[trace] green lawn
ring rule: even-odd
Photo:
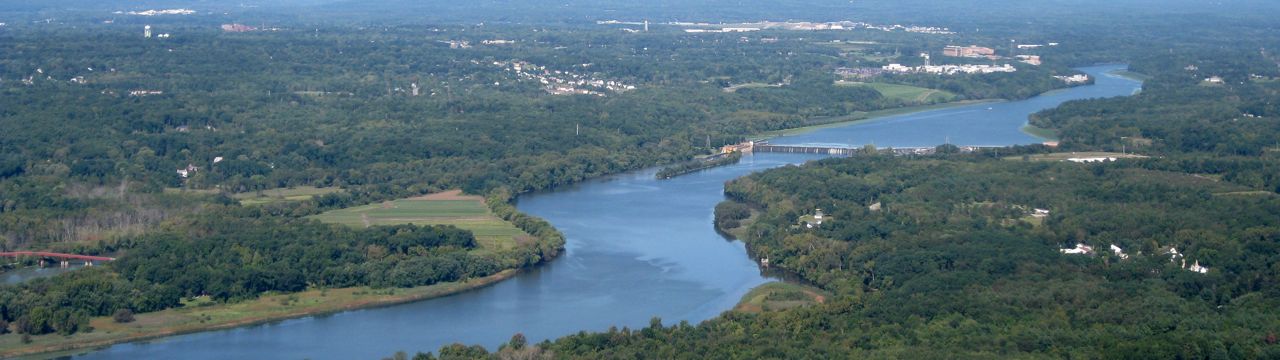
[[[754,288],[747,294],[743,296],[739,303],[735,306],[734,311],[756,313],[782,310],[825,302],[830,295],[821,289],[787,282],[771,282]]]
[[[340,192],[344,190],[334,187],[319,188],[310,186],[303,186],[301,187],[272,189],[258,192],[252,192],[236,194],[231,197],[239,200],[242,205],[257,205],[280,202],[302,201],[309,200],[316,196],[331,193]]]
[[[885,98],[898,100],[906,102],[921,103],[927,103],[951,101],[957,96],[947,91],[904,85],[881,83],[868,83],[860,82],[838,81],[836,85],[845,86],[865,86],[870,87],[882,94]]]
[[[512,248],[517,244],[517,239],[529,236],[512,224],[494,216],[480,197],[468,197],[461,199],[406,199],[335,210],[312,216],[312,218],[325,222],[361,227],[379,225],[409,224],[422,225],[451,225],[473,232],[480,245],[486,249],[503,249]]]

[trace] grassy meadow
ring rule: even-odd
[[[381,225],[409,224],[422,225],[451,225],[473,232],[480,245],[486,249],[505,249],[514,248],[519,241],[532,241],[526,233],[492,214],[480,196],[466,196],[454,191],[426,196],[385,202],[329,211],[312,217],[323,222],[362,227]]]

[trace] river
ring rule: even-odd
[[[713,230],[713,206],[723,199],[723,182],[760,170],[820,158],[813,154],[760,154],[744,157],[741,163],[660,181],[654,179],[656,168],[597,179],[553,191],[521,196],[518,209],[547,219],[567,236],[566,252],[556,261],[487,288],[447,297],[396,306],[290,320],[249,327],[171,337],[147,342],[114,345],[76,358],[101,359],[176,358],[193,359],[275,358],[286,359],[366,359],[386,357],[397,351],[433,351],[449,343],[480,344],[492,350],[520,331],[533,343],[582,331],[603,331],[612,326],[642,328],[656,315],[668,325],[684,320],[695,324],[728,310],[751,288],[770,281],[747,256],[743,243],[727,240]],[[1121,65],[1081,68],[1097,79],[1096,84],[1063,90],[1022,101],[978,104],[889,117],[775,139],[776,144],[875,144],[882,147],[933,146],[948,140],[959,145],[1004,145],[1037,143],[1041,140],[1020,131],[1029,114],[1069,100],[1130,95],[1139,90],[1141,83],[1107,73],[1125,68]]]

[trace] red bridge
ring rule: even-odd
[[[107,257],[71,254],[48,252],[30,251],[17,251],[13,252],[0,252],[0,257],[11,257],[15,258],[20,257],[32,257],[53,258],[65,260],[104,261],[112,261],[116,258]]]

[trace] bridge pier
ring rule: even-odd
[[[61,268],[67,268],[70,266],[70,262],[65,260],[60,262],[62,263],[60,264]]]

